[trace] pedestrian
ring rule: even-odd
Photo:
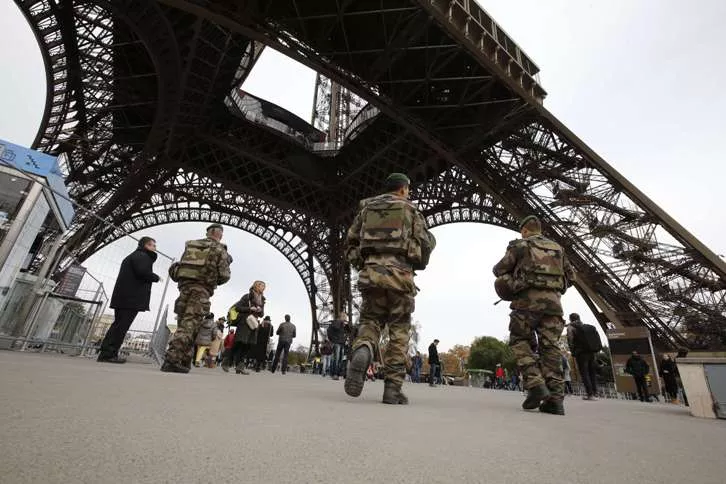
[[[504,387],[505,373],[504,369],[501,364],[502,363],[498,363],[496,366],[495,372],[496,382],[496,388],[499,389],[503,389]]]
[[[347,319],[347,313],[341,312],[336,319],[332,321],[327,333],[328,338],[332,344],[332,353],[330,373],[333,380],[339,380],[342,370],[345,345],[350,333],[350,328]]]
[[[441,362],[438,353],[437,347],[439,343],[439,339],[434,339],[434,341],[429,345],[428,350],[428,361],[430,370],[429,373],[429,386],[433,387],[437,382],[437,375]]]
[[[326,377],[331,368],[332,355],[333,351],[333,345],[326,335],[323,341],[320,351],[322,358],[322,368],[321,373],[322,377]]]
[[[386,179],[385,193],[360,202],[359,211],[347,233],[346,246],[346,258],[358,272],[358,284],[362,297],[359,329],[347,367],[347,373],[344,388],[349,396],[358,397],[362,392],[367,370],[378,351],[382,329],[387,326],[389,338],[384,359],[384,390],[382,402],[388,404],[407,404],[408,400],[401,390],[406,371],[406,353],[409,345],[411,320],[417,288],[414,283],[414,270],[424,270],[436,243],[434,236],[428,231],[425,219],[416,206],[409,200],[410,180],[405,174],[393,173]]]
[[[215,368],[218,360],[219,354],[223,347],[224,337],[224,330],[225,318],[219,318],[214,329],[212,339],[209,350],[209,358],[206,365],[210,368]]]
[[[194,367],[201,367],[204,353],[209,353],[208,351],[213,339],[216,323],[214,320],[214,314],[210,313],[205,316],[205,317],[200,327],[195,341],[196,349],[196,356],[194,360]]]
[[[591,325],[583,323],[577,313],[573,313],[569,315],[569,323],[567,333],[568,345],[575,359],[586,393],[583,397],[584,400],[595,400],[598,393],[597,386],[597,374],[596,355],[602,350],[602,343],[599,335],[595,327]]]
[[[634,379],[638,396],[641,402],[650,402],[650,398],[646,376],[648,376],[650,368],[646,361],[639,355],[638,351],[633,351],[631,357],[626,361],[625,372],[631,375]]]
[[[421,376],[421,372],[423,361],[420,352],[416,351],[416,353],[412,359],[412,370],[411,377],[413,383],[420,383]]]
[[[563,376],[565,388],[565,393],[570,395],[574,394],[571,381],[571,370],[569,362],[567,357],[564,353],[562,356]]]
[[[252,353],[257,341],[258,318],[263,318],[266,300],[264,293],[267,284],[260,280],[254,282],[250,288],[233,307],[236,313],[236,319],[232,322],[236,327],[234,344],[228,358],[223,361],[222,370],[228,373],[230,366],[234,366],[236,374],[248,375],[249,373],[246,369],[246,359],[253,357]],[[229,314],[234,313],[231,309]]]
[[[575,276],[561,245],[542,236],[542,224],[537,216],[529,215],[518,224],[522,238],[510,242],[504,256],[494,267],[495,289],[501,298],[510,301],[510,345],[516,359],[518,368],[524,376],[524,386],[529,394],[521,406],[526,410],[538,409],[545,413],[564,415],[564,384],[560,350],[558,343],[564,327],[563,312],[560,299]],[[534,350],[531,343],[536,335],[537,346]]]
[[[234,345],[235,333],[235,328],[231,326],[231,319],[228,318],[228,326],[229,332],[225,337],[223,342],[224,350],[221,356],[222,356],[220,363],[219,361],[220,367],[225,359],[229,358]]]
[[[269,316],[265,316],[262,322],[258,328],[257,341],[254,351],[254,355],[256,360],[255,367],[255,372],[260,372],[266,360],[267,354],[267,350],[270,338],[273,336],[273,326],[271,323],[271,319]]]
[[[103,338],[97,359],[98,362],[123,364],[127,360],[118,355],[127,333],[138,313],[148,311],[149,307],[152,284],[161,281],[160,277],[153,273],[153,265],[157,258],[155,239],[148,237],[143,237],[139,240],[137,249],[129,255],[122,261],[112,294],[110,306],[114,311],[114,320]]]
[[[286,374],[288,367],[288,357],[291,345],[293,340],[296,336],[296,327],[291,321],[291,315],[285,315],[285,321],[280,324],[276,333],[278,336],[278,342],[272,366],[271,371],[274,374],[281,360],[281,371],[283,375]]]
[[[676,404],[678,403],[678,386],[677,379],[679,375],[676,363],[670,355],[666,355],[661,363],[660,370],[661,377],[663,378],[666,394],[671,403]]]
[[[161,371],[180,373],[189,373],[193,356],[192,348],[204,316],[210,309],[210,299],[218,285],[226,283],[230,278],[230,265],[232,260],[227,251],[226,245],[222,244],[223,228],[219,223],[208,226],[205,239],[187,241],[180,261],[172,264],[169,270],[170,278],[178,283],[179,295],[174,304],[174,311],[177,316],[177,328],[168,345]]]

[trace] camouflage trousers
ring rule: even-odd
[[[210,292],[202,286],[194,285],[190,286],[180,287],[180,293],[174,304],[174,311],[177,315],[177,329],[170,341],[165,356],[165,361],[176,366],[190,368],[193,356],[193,346],[205,315],[209,313],[210,307]]]
[[[562,364],[562,354],[558,344],[564,327],[564,322],[561,316],[549,315],[536,312],[513,310],[510,315],[510,343],[519,370],[522,374],[524,381],[524,388],[529,389],[542,384],[546,385],[554,399],[562,399],[564,395],[564,382]],[[535,333],[538,341],[536,352],[533,343],[533,337]]]
[[[360,314],[360,322],[356,338],[352,346],[353,350],[366,345],[371,349],[372,355],[377,355],[382,331],[387,327],[389,338],[383,358],[385,380],[396,383],[400,387],[405,380],[407,354],[410,336],[411,314],[414,310],[415,304],[413,295],[391,290],[378,288],[367,288],[362,290],[362,304]]]

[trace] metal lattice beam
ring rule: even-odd
[[[307,255],[295,250],[291,259],[306,283],[314,311],[337,311],[350,302],[350,285],[356,281],[342,262],[342,238],[358,200],[376,193],[386,173],[405,170],[414,180],[414,195],[432,226],[468,220],[513,228],[515,218],[534,212],[545,220],[548,233],[563,244],[579,273],[578,290],[600,309],[599,321],[649,327],[662,347],[721,348],[726,344],[726,264],[593,152],[541,105],[545,93],[537,81],[538,68],[475,2],[464,0],[389,0],[378,2],[272,0],[265,2],[166,0],[155,2],[137,0],[72,2],[29,0],[17,2],[36,33],[47,66],[49,93],[43,122],[34,146],[54,154],[65,153],[64,165],[72,196],[112,223],[130,228],[187,217],[231,220],[272,240],[279,229],[305,240]],[[305,127],[294,127],[254,109],[238,89],[266,44],[319,72],[313,123],[329,135],[328,144],[304,136]],[[75,221],[69,245],[87,255],[120,235],[83,214]]]

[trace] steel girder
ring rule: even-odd
[[[355,2],[278,0],[257,2],[163,0],[163,4],[126,2],[54,2],[49,0],[18,2],[35,29],[45,53],[51,96],[37,147],[52,152],[69,151],[68,169],[74,195],[120,223],[153,206],[151,196],[182,170],[208,177],[211,183],[228,182],[223,175],[240,155],[260,165],[232,188],[271,206],[287,206],[278,193],[294,191],[298,197],[309,187],[292,164],[280,163],[278,152],[242,146],[233,139],[251,131],[231,132],[232,143],[212,128],[227,123],[214,110],[238,73],[220,75],[218,95],[203,97],[204,87],[186,96],[184,84],[168,85],[174,78],[194,81],[199,75],[228,72],[227,54],[221,55],[215,69],[186,69],[191,50],[181,38],[200,38],[206,24],[226,33],[220,37],[249,46],[248,39],[267,44],[311,67],[369,103],[368,113],[379,112],[331,155],[311,161],[327,168],[324,197],[330,205],[317,204],[311,195],[300,213],[324,221],[326,238],[309,244],[327,252],[331,262],[324,271],[329,281],[350,281],[336,251],[357,199],[374,193],[381,176],[379,166],[412,171],[424,206],[438,179],[449,177],[464,188],[433,200],[428,217],[433,222],[473,217],[510,227],[514,218],[534,211],[547,222],[548,232],[565,245],[581,276],[578,289],[601,309],[600,322],[648,326],[662,345],[719,348],[724,344],[724,283],[726,265],[573,135],[540,105],[544,93],[536,82],[536,67],[482,11],[466,0],[386,1],[360,0]],[[270,181],[249,187],[256,173],[268,181],[273,173],[291,186],[280,190]],[[126,75],[124,84],[111,93],[105,83],[108,72]],[[210,110],[180,109],[181,100],[196,100]],[[339,282],[330,285],[335,305],[340,308],[343,291]],[[212,138],[196,137],[200,125]],[[189,140],[178,142],[191,127],[195,128]]]
[[[271,244],[291,263],[303,282],[310,301],[314,327],[318,326],[316,316],[323,314],[332,297],[329,281],[336,266],[331,256],[329,229],[325,223],[295,211],[283,209],[253,197],[228,190],[220,183],[194,173],[180,169],[158,186],[150,199],[139,208],[131,208],[131,200],[126,210],[133,215],[124,219],[120,225],[106,225],[98,228],[94,237],[81,246],[78,258],[83,260],[104,246],[130,233],[159,225],[180,222],[203,222],[218,223],[237,228],[252,234]]]
[[[501,195],[526,210],[538,212],[547,220],[551,233],[568,246],[579,277],[598,301],[605,318],[629,325],[646,325],[661,339],[676,345],[715,349],[724,343],[726,279],[689,241],[691,235],[684,231],[673,234],[654,211],[655,206],[638,199],[638,195],[622,184],[619,176],[569,139],[548,118],[540,118],[482,153],[479,166],[481,175],[508,182]]]
[[[345,3],[319,2],[304,5],[310,10],[302,12],[297,4],[285,1],[269,2],[244,12],[222,2],[209,6],[215,15],[224,10],[226,17],[237,19],[241,31],[264,38],[275,47],[342,84],[372,104],[430,150],[434,163],[460,167],[486,192],[492,195],[511,213],[518,216],[535,211],[550,224],[550,233],[566,245],[582,277],[577,287],[587,297],[595,300],[603,313],[599,318],[621,325],[647,325],[662,346],[721,347],[724,343],[724,330],[721,280],[726,274],[726,265],[633,187],[629,187],[631,201],[651,217],[651,229],[631,227],[617,236],[612,228],[591,229],[590,238],[616,237],[635,245],[654,243],[659,247],[653,258],[627,258],[617,245],[618,260],[628,267],[617,272],[601,261],[581,231],[571,230],[569,226],[583,226],[573,210],[568,220],[553,215],[544,195],[518,183],[507,168],[506,143],[515,134],[525,132],[534,124],[550,125],[550,133],[570,145],[576,152],[587,153],[590,163],[602,171],[602,183],[615,193],[623,190],[625,180],[540,106],[536,88],[510,56],[512,50],[488,43],[489,33],[473,25],[467,2],[422,1],[420,7],[430,13],[434,21],[419,27],[427,34],[411,36],[412,43],[393,57],[390,46],[395,37],[351,34],[351,29],[364,29],[369,33],[386,31],[360,19],[377,15],[385,24],[387,15],[405,24],[420,18],[407,2],[387,2],[384,7],[363,11],[368,2]],[[629,284],[627,274],[660,275],[670,281],[681,276],[691,261],[699,261],[704,268],[669,287],[660,285],[656,293],[654,281]],[[531,159],[523,171],[541,179],[542,169],[536,165],[541,158],[536,151],[515,154]],[[370,60],[355,61],[355,54],[382,55],[388,61],[374,69]],[[681,246],[652,240],[658,226]],[[563,173],[548,175],[564,184]],[[430,55],[448,49],[449,56]],[[357,22],[345,22],[346,16],[356,17]],[[395,88],[413,83],[413,88]],[[661,270],[649,271],[648,264]]]
[[[160,154],[172,152],[174,141],[185,137],[212,109],[223,110],[221,101],[246,75],[256,58],[259,47],[214,25],[180,11],[170,11],[157,3],[140,1],[89,2],[25,1],[17,2],[31,24],[41,45],[49,77],[45,120],[33,146],[53,154],[66,153],[64,166],[73,197],[84,206],[92,206],[97,215],[104,217],[125,198],[133,198],[148,187],[149,173],[159,170]],[[74,229],[81,241],[95,226],[95,221],[81,215],[76,219]]]

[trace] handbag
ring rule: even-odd
[[[246,323],[250,330],[254,331],[259,325],[259,324],[258,320],[256,316],[252,314],[249,314],[246,319]]]

